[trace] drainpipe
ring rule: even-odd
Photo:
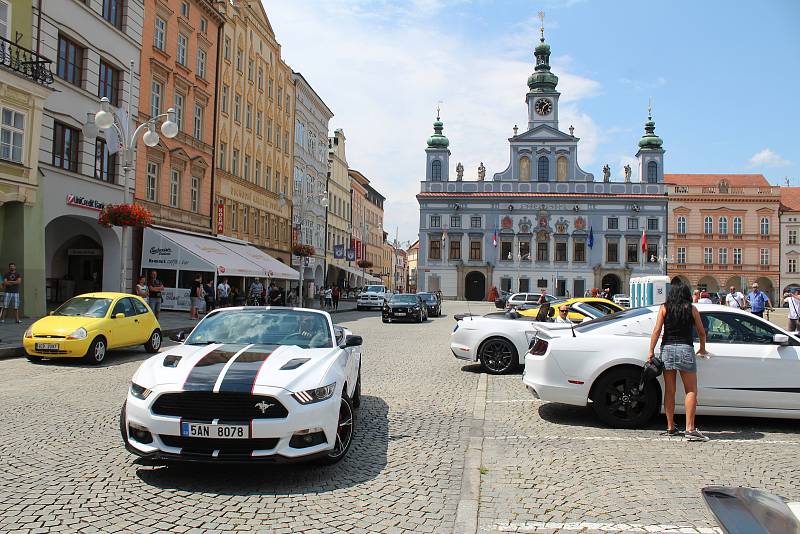
[[[221,60],[220,43],[222,43],[224,38],[224,22],[225,14],[220,13],[223,18],[223,22],[219,24],[216,47],[214,105],[213,108],[213,113],[212,158],[210,208],[210,216],[212,224],[211,229],[212,234],[216,234],[217,214],[215,188],[217,165],[217,144],[218,134],[217,125],[219,90]]]
[[[41,18],[42,4],[42,0],[38,0],[37,5],[37,38],[36,51],[37,55],[40,55],[40,47],[41,25]]]

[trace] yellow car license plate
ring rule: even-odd
[[[59,350],[60,346],[56,343],[35,343],[35,350]]]

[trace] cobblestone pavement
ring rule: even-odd
[[[21,359],[0,361],[0,532],[263,532],[267,533],[376,532],[535,532],[593,532],[713,533],[717,530],[699,495],[700,487],[713,484],[743,485],[764,489],[795,500],[800,499],[800,429],[796,421],[701,417],[698,424],[713,437],[707,444],[660,437],[661,419],[645,430],[614,430],[603,427],[588,410],[533,400],[522,385],[520,375],[487,376],[475,365],[453,359],[447,347],[455,313],[467,311],[464,303],[445,303],[446,316],[421,324],[382,324],[375,312],[344,312],[334,318],[364,337],[363,400],[356,437],[347,460],[328,468],[305,465],[241,467],[187,466],[157,467],[140,464],[121,446],[117,418],[132,374],[145,355],[140,350],[112,353],[103,367],[64,363],[33,364]],[[470,305],[472,313],[490,311],[491,305]]]
[[[326,468],[308,465],[246,467],[242,468],[194,466],[162,468],[139,464],[121,445],[117,418],[133,372],[146,355],[140,349],[109,354],[105,366],[93,367],[70,363],[32,364],[23,359],[0,361],[0,466],[0,532],[26,531],[33,532],[201,532],[234,531],[281,533],[354,532],[452,532],[460,492],[464,455],[478,373],[460,371],[462,366],[444,349],[454,324],[451,316],[432,319],[424,324],[382,324],[377,312],[344,312],[334,318],[365,338],[363,369],[363,403],[359,411],[357,433],[348,457],[338,465]],[[445,303],[446,314],[461,308]]]

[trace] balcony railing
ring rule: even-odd
[[[6,39],[0,37],[0,65],[15,72],[15,73],[42,85],[48,86],[53,84],[53,74],[51,70],[52,61],[36,53]]]

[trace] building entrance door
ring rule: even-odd
[[[621,287],[621,280],[617,275],[613,274],[607,274],[602,278],[601,285],[601,290],[609,289],[609,294],[612,296],[621,293],[620,289]]]
[[[466,275],[465,280],[465,299],[472,301],[483,301],[486,297],[486,281],[485,277],[481,272],[473,271]]]

